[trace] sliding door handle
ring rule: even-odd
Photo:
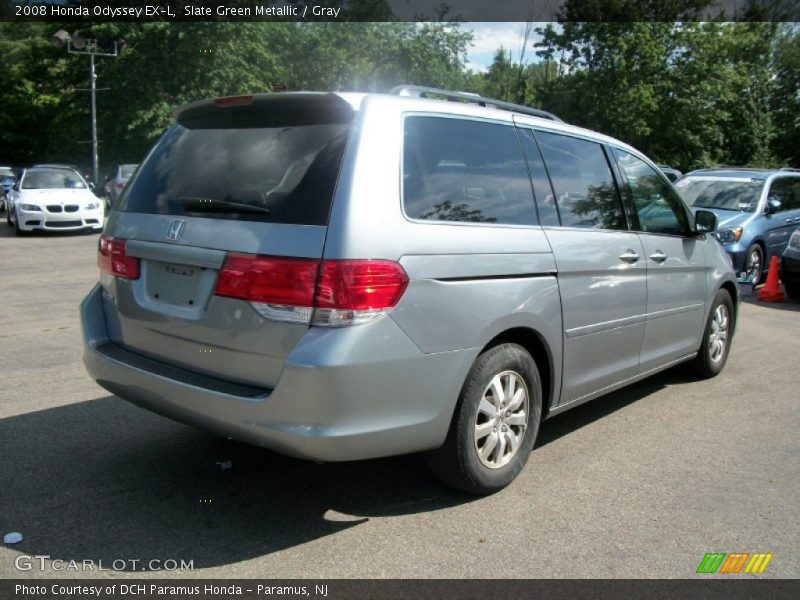
[[[628,250],[619,256],[620,260],[632,264],[637,262],[641,258],[638,254],[632,250]]]

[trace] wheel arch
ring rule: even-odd
[[[554,402],[555,388],[555,368],[551,348],[543,336],[535,330],[527,327],[515,327],[506,330],[496,335],[482,348],[481,353],[501,344],[506,343],[515,343],[521,346],[531,355],[535,362],[540,376],[544,398],[541,419],[546,418]]]

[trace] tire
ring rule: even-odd
[[[542,390],[538,369],[530,354],[518,344],[506,343],[491,348],[480,355],[470,369],[458,400],[446,441],[442,447],[429,453],[428,462],[433,474],[444,483],[472,494],[481,495],[491,494],[509,485],[522,470],[533,448],[539,426],[542,407]],[[515,388],[511,401],[504,404],[509,383]],[[511,410],[498,414],[497,401]],[[512,439],[517,441],[514,451]]]
[[[13,224],[10,217],[10,211],[8,208],[8,206],[6,206],[6,223],[8,226],[12,226]]]
[[[764,275],[765,269],[764,270],[765,261],[764,252],[761,246],[757,243],[753,243],[748,248],[745,256],[744,269],[745,273],[749,278],[751,275],[751,280],[755,286],[760,283]],[[752,265],[751,267],[751,262],[754,262],[757,256],[758,266]]]
[[[786,293],[790,298],[795,299],[800,299],[800,282],[784,282],[784,286]]]
[[[14,221],[15,236],[23,237],[29,235],[29,232],[22,230],[19,226],[19,220],[18,215],[16,215]]]
[[[728,291],[721,288],[716,294],[706,325],[700,348],[697,355],[690,364],[695,374],[699,377],[705,379],[717,376],[723,369],[727,360],[734,331],[734,315],[732,299]]]

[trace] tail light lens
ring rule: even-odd
[[[216,290],[216,295],[241,299],[250,301],[258,312],[266,318],[288,322],[305,323],[310,322],[313,310],[313,297],[319,264],[317,260],[270,257],[231,253],[227,256],[219,275]]]
[[[332,327],[359,324],[373,319],[394,307],[403,295],[408,283],[408,276],[397,262],[378,260],[336,260],[328,261],[260,256],[232,253],[227,256],[217,282],[216,295],[248,300],[263,317],[275,320]]]
[[[117,182],[116,185],[117,188],[119,189],[123,189],[125,184],[121,182]]]
[[[394,261],[371,260],[333,260],[322,262],[316,289],[314,325],[341,326],[364,323],[386,312],[398,303],[408,285],[408,277],[400,265]]]
[[[101,271],[121,278],[134,280],[139,278],[140,272],[140,260],[135,257],[127,256],[125,250],[126,240],[112,237],[102,236],[99,241],[98,252],[98,265]]]

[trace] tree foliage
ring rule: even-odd
[[[77,30],[105,45],[124,37],[128,49],[116,59],[97,59],[98,91],[98,123],[101,163],[106,167],[118,162],[138,162],[172,119],[172,107],[206,97],[281,90],[387,91],[402,82],[469,91],[550,110],[569,122],[616,136],[661,161],[683,169],[716,164],[800,165],[800,36],[796,24],[697,22],[710,3],[706,0],[567,0],[561,21],[533,32],[516,56],[501,46],[485,74],[467,70],[464,62],[473,35],[457,22],[406,23],[394,22],[308,23],[275,22],[149,23],[0,23],[0,53],[5,59],[0,99],[0,164],[22,165],[45,161],[90,164],[88,59],[51,47],[49,37],[55,29]],[[360,11],[365,2],[348,5]],[[382,7],[383,0],[369,0]]]

